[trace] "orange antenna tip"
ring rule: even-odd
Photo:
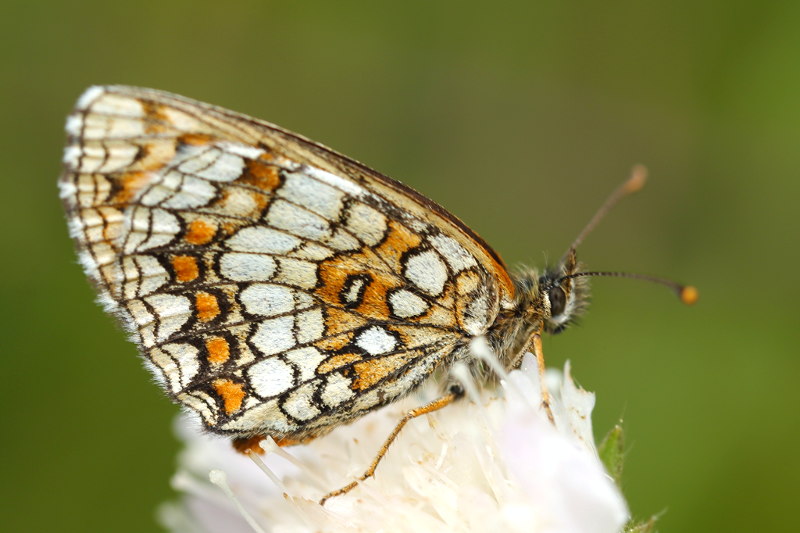
[[[695,304],[699,298],[699,293],[697,289],[693,286],[685,286],[680,289],[679,297],[684,304],[691,305]]]
[[[632,170],[631,176],[623,187],[625,193],[629,193],[636,192],[643,188],[647,180],[648,171],[644,165],[635,165]]]

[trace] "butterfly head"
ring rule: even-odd
[[[589,296],[588,277],[572,277],[579,271],[579,264],[577,260],[575,250],[572,248],[557,267],[547,269],[538,279],[534,287],[533,306],[538,312],[543,323],[543,329],[547,332],[553,334],[561,332],[583,314],[588,304]]]

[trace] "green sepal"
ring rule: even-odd
[[[657,517],[654,516],[646,521],[636,523],[632,520],[627,523],[624,529],[624,533],[654,533],[657,531],[655,530]]]
[[[606,435],[599,446],[598,451],[601,461],[617,486],[622,488],[622,480],[624,457],[624,446],[623,429],[620,421]]]

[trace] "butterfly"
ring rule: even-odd
[[[525,352],[533,351],[541,363],[541,333],[561,331],[585,310],[590,272],[582,272],[573,246],[558,265],[541,273],[531,269],[510,273],[499,255],[471,229],[439,205],[406,186],[324,146],[269,123],[228,110],[157,90],[122,86],[94,86],[84,92],[66,122],[68,139],[59,189],[82,266],[96,288],[103,307],[119,319],[138,346],[145,363],[170,398],[197,414],[207,431],[230,436],[240,451],[258,451],[257,441],[269,436],[282,446],[306,442],[409,394],[435,372],[444,373],[460,360],[483,379],[491,370],[469,350],[472,339],[485,338],[505,371],[518,367]],[[442,396],[404,416],[362,479],[370,476],[393,439],[408,420],[448,405],[464,393],[455,381],[445,379]],[[323,498],[351,490],[357,481]]]

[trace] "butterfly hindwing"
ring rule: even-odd
[[[60,188],[82,263],[107,309],[121,317],[168,394],[198,413],[209,430],[240,435],[300,436],[318,434],[412,390],[442,362],[461,353],[468,338],[485,332],[514,291],[498,256],[452,215],[404,186],[326,148],[267,123],[215,107],[154,90],[119,87],[93,87],[82,96],[67,123],[68,143]]]

